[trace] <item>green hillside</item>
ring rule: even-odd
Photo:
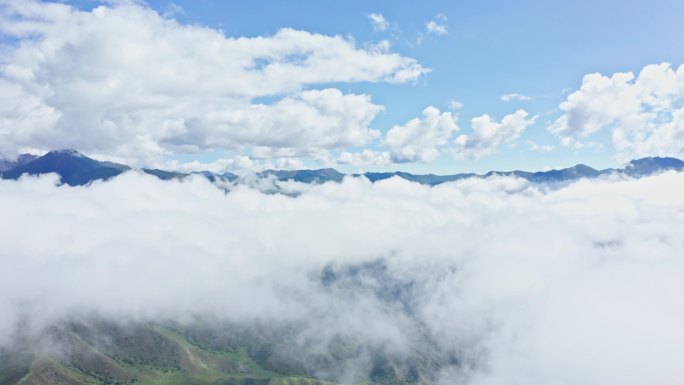
[[[123,325],[99,321],[84,323],[71,323],[50,329],[40,340],[25,340],[16,343],[14,347],[0,352],[0,384],[41,385],[45,384],[170,385],[180,384],[245,385],[293,385],[334,384],[333,379],[351,366],[362,346],[352,339],[334,341],[325,353],[315,353],[288,343],[287,332],[255,327],[187,327],[141,323]],[[353,382],[369,384],[428,384],[425,367],[435,365],[425,361],[416,365],[406,365],[376,354],[371,360],[368,374],[364,377],[355,378]]]

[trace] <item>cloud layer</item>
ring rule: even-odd
[[[347,179],[341,184],[301,186],[298,198],[265,194],[242,185],[226,195],[201,177],[181,182],[166,182],[130,171],[108,182],[85,187],[54,186],[54,177],[26,178],[20,181],[0,181],[3,213],[0,229],[4,241],[0,256],[0,343],[6,343],[20,321],[37,329],[68,316],[92,312],[117,319],[181,319],[195,313],[244,323],[256,318],[274,322],[309,322],[308,337],[325,339],[339,332],[389,347],[395,352],[412,351],[417,335],[435,340],[434,355],[445,362],[439,377],[444,384],[616,383],[625,384],[678,384],[684,374],[684,304],[682,300],[684,267],[684,206],[680,192],[684,187],[684,174],[669,173],[639,180],[603,179],[578,182],[559,190],[548,190],[512,178],[472,179],[431,188],[396,178],[372,184],[363,179]],[[374,294],[383,285],[372,277],[339,290],[323,290],[319,278],[326,268],[342,269],[382,261],[388,279],[411,286],[401,303]],[[445,364],[455,355],[459,364]]]
[[[238,151],[256,146],[298,155],[352,145],[364,145],[377,134],[368,126],[381,108],[366,95],[345,94],[336,89],[302,91],[307,87],[338,82],[380,82],[401,83],[414,81],[428,71],[414,60],[375,46],[360,48],[348,38],[284,29],[271,36],[229,37],[219,30],[193,25],[183,25],[135,2],[119,2],[84,12],[62,4],[12,0],[0,4],[0,33],[16,43],[4,47],[0,71],[0,153],[10,154],[22,148],[48,149],[72,147],[95,154],[139,160],[181,151],[190,152],[216,148]]]

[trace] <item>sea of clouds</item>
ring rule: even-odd
[[[264,193],[250,186],[236,186],[228,193],[199,176],[183,181],[161,181],[149,175],[128,172],[112,180],[85,187],[57,186],[57,176],[25,177],[18,181],[0,181],[0,345],[10,343],[19,323],[36,331],[77,314],[94,313],[107,318],[141,320],[182,319],[205,316],[235,322],[306,322],[308,335],[325,340],[341,333],[409,354],[416,342],[416,330],[434,342],[436,354],[458,356],[459,365],[443,365],[438,377],[443,384],[679,384],[684,375],[684,173],[671,173],[635,180],[612,177],[582,181],[554,189],[513,178],[471,179],[430,187],[395,178],[374,183],[362,178],[346,178],[342,184],[296,185],[297,196]],[[341,273],[351,266],[373,266],[382,265],[382,275],[358,275],[346,285],[325,286],[325,271]],[[399,299],[378,294],[388,284],[398,290]]]

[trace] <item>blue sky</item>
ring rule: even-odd
[[[386,38],[393,42],[393,50],[414,58],[431,69],[431,74],[414,86],[350,85],[349,89],[356,92],[368,92],[388,109],[374,123],[380,130],[415,117],[428,104],[448,109],[448,101],[454,99],[465,104],[459,113],[466,132],[469,118],[484,113],[501,116],[521,107],[541,116],[525,136],[541,144],[557,145],[557,141],[545,128],[558,115],[557,106],[569,88],[576,90],[585,74],[595,72],[610,74],[615,72],[638,71],[646,64],[668,62],[677,65],[684,62],[684,49],[681,38],[684,34],[684,1],[539,1],[347,1],[343,2],[299,1],[294,2],[201,0],[172,2],[182,8],[184,13],[177,16],[180,20],[222,28],[228,35],[249,36],[272,34],[284,26],[327,34],[351,35],[360,43]],[[582,162],[601,167],[613,167],[616,163],[609,149],[577,151],[559,148],[547,153],[530,153],[523,141],[512,149],[502,149],[499,154],[472,161],[455,161],[446,155],[433,164],[403,165],[409,170],[442,172],[517,168],[538,169],[545,166],[567,166]],[[424,37],[422,45],[416,42],[421,33],[425,35],[425,24],[438,14],[447,16],[448,35]],[[383,32],[374,31],[366,15],[380,12],[392,26]],[[500,101],[500,95],[518,93],[533,97],[530,101],[507,103]],[[171,9],[168,1],[151,1],[151,5],[163,12]]]
[[[637,73],[648,64],[671,63],[674,71],[684,60],[681,38],[684,34],[684,2],[672,0],[649,1],[585,1],[561,2],[539,1],[365,1],[326,2],[316,1],[260,1],[178,0],[173,2],[149,1],[143,5],[184,25],[204,26],[223,31],[227,37],[249,37],[272,36],[284,27],[328,36],[339,35],[363,48],[383,40],[389,42],[389,51],[414,60],[431,71],[414,80],[399,84],[360,81],[304,84],[301,89],[336,88],[346,94],[369,94],[373,103],[385,107],[369,125],[383,135],[392,127],[421,116],[421,111],[430,105],[457,116],[459,131],[448,138],[450,144],[459,134],[472,135],[471,118],[487,114],[497,121],[521,108],[536,119],[514,141],[498,146],[490,153],[477,157],[453,158],[449,144],[439,145],[440,153],[436,160],[396,163],[374,166],[336,164],[332,166],[347,171],[362,169],[399,169],[411,171],[440,173],[518,168],[531,170],[584,163],[597,167],[613,167],[621,162],[611,141],[611,127],[607,126],[584,139],[595,144],[583,147],[561,145],[559,136],[547,130],[563,114],[558,105],[581,86],[583,75],[598,72],[608,77],[617,72]],[[167,159],[183,162],[193,160],[208,162],[230,155],[224,148],[198,151],[174,151]],[[333,153],[366,149],[379,152],[386,150],[381,138],[369,144],[334,149]],[[81,0],[64,2],[85,11],[101,6],[101,2]],[[389,24],[383,32],[373,27],[369,14],[382,14]],[[636,155],[677,155],[677,150],[658,151],[651,146]],[[447,31],[440,34],[426,32],[426,25],[433,20]],[[525,95],[529,100],[503,102],[501,96],[514,93]],[[302,164],[308,167],[327,166],[306,156],[301,156]],[[530,142],[554,148],[544,152],[531,151]],[[282,95],[252,100],[266,103],[278,100]],[[463,103],[463,108],[452,110],[448,104],[453,100]]]

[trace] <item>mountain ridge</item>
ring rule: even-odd
[[[37,158],[38,156],[30,154],[21,154],[14,160],[4,159],[0,154],[0,173],[11,169],[17,166],[22,165],[31,161]]]
[[[443,175],[433,174],[414,174],[402,171],[384,172],[370,172],[351,174],[342,173],[333,168],[289,170],[277,170],[269,169],[255,174],[259,178],[273,178],[280,181],[292,180],[297,182],[315,184],[330,182],[340,182],[347,176],[364,177],[373,182],[398,177],[411,181],[432,186],[448,182],[469,178],[486,178],[494,176],[510,176],[522,178],[534,183],[562,183],[587,178],[593,178],[608,174],[617,174],[633,177],[640,177],[671,170],[684,171],[684,161],[671,157],[646,157],[632,160],[622,168],[611,168],[599,170],[583,164],[579,164],[566,168],[532,172],[519,170],[505,171],[490,171],[484,174],[470,173],[460,173]],[[62,183],[72,186],[86,185],[98,180],[107,180],[134,168],[127,165],[93,159],[73,149],[51,151],[42,156],[22,154],[13,162],[0,160],[0,178],[18,180],[23,174],[36,175],[55,172],[60,176]],[[139,170],[164,180],[182,179],[192,175],[202,175],[213,183],[219,181],[235,182],[240,180],[238,175],[228,172],[220,174],[208,171],[182,172],[157,169],[143,168]]]

